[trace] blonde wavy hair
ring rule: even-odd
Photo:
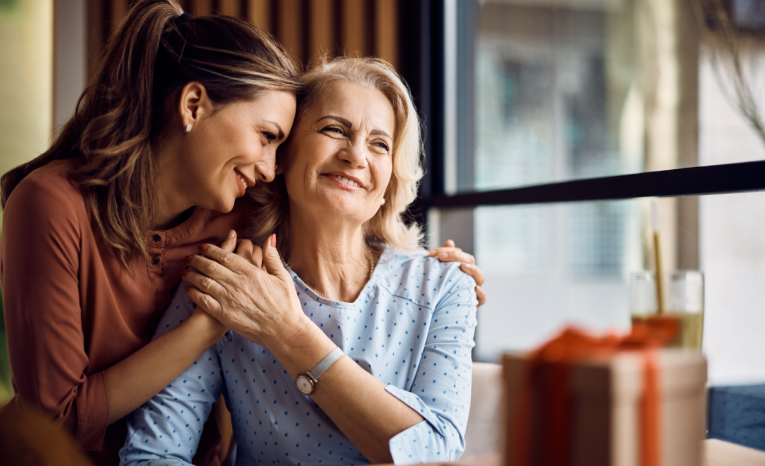
[[[407,207],[416,199],[419,180],[424,176],[419,156],[422,148],[420,122],[408,87],[390,64],[378,58],[354,58],[342,57],[323,61],[302,76],[304,90],[299,94],[295,127],[328,85],[335,83],[351,83],[380,91],[390,102],[394,111],[396,124],[393,140],[391,178],[384,195],[385,203],[364,226],[367,243],[371,245],[382,242],[398,250],[415,251],[420,249],[423,236],[420,226],[415,223],[407,224],[405,214]],[[283,176],[277,176],[274,182],[267,184],[258,184],[248,191],[249,199],[254,208],[249,218],[248,236],[257,244],[261,244],[271,233],[277,233],[277,247],[285,258],[289,258],[289,212],[288,197]]]

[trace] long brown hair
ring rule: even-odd
[[[181,90],[188,82],[197,81],[203,84],[212,101],[217,105],[252,99],[265,90],[278,90],[296,93],[300,88],[299,70],[274,38],[240,19],[224,16],[187,17],[175,0],[140,0],[134,5],[109,41],[95,73],[79,100],[75,111],[49,150],[31,161],[13,169],[1,178],[2,206],[6,204],[14,188],[32,171],[55,160],[74,159],[72,178],[80,186],[92,211],[92,216],[105,241],[129,270],[132,260],[142,256],[148,258],[146,231],[150,229],[158,210],[154,178],[154,160],[152,147],[159,143],[172,123],[180,129],[181,124],[176,109]]]

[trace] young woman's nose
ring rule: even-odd
[[[265,156],[255,163],[255,175],[258,181],[269,182],[273,181],[275,177],[276,151],[274,150],[269,150]]]

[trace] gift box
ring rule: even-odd
[[[705,406],[706,360],[700,352],[672,349],[656,349],[658,345],[624,344],[623,340],[612,338],[609,344],[603,345],[600,339],[593,350],[571,352],[565,344],[551,350],[546,354],[504,354],[503,359],[504,401],[506,417],[504,465],[511,466],[700,466],[702,442],[705,436]]]

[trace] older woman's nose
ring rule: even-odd
[[[364,142],[356,141],[344,150],[340,152],[340,158],[350,165],[355,168],[362,168],[367,166],[368,149]]]

